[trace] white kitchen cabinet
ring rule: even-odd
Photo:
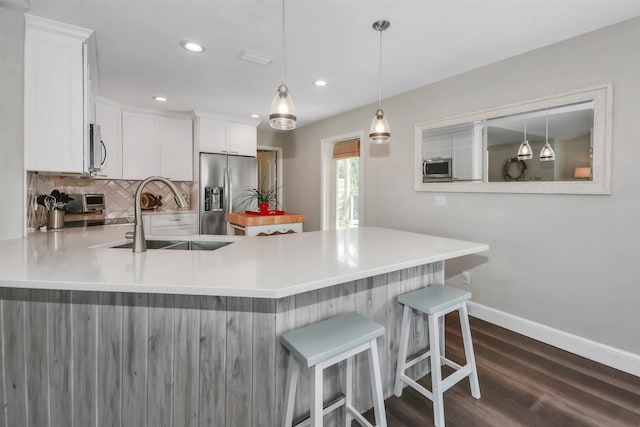
[[[227,234],[232,235],[238,235],[253,236],[262,235],[267,236],[280,234],[301,233],[303,232],[303,223],[295,223],[273,224],[265,225],[245,226],[241,226],[229,223],[228,226]]]
[[[193,181],[193,138],[192,133],[193,125],[191,119],[160,117],[160,172],[161,176],[178,181]]]
[[[198,233],[198,218],[196,212],[177,212],[175,213],[152,213],[144,215],[143,223],[146,235],[190,235]]]
[[[96,100],[96,121],[101,127],[102,140],[106,149],[107,155],[105,164],[97,176],[101,178],[122,179],[122,109],[117,105],[112,104],[103,100]]]
[[[24,136],[25,157],[24,161],[26,170],[54,172],[81,173],[88,173],[88,122],[92,112],[90,94],[91,96],[88,62],[89,54],[85,43],[93,32],[89,30],[26,14],[25,19]]]
[[[218,118],[214,116],[204,116],[200,113],[196,113],[196,117],[194,129],[196,145],[198,152],[218,153],[251,156],[255,157],[257,150],[257,122],[249,122],[243,123],[230,121]]]
[[[124,179],[141,180],[154,175],[160,175],[160,123],[159,116],[151,114],[124,110],[122,114],[122,171]]]

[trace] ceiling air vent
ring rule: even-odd
[[[238,58],[243,60],[249,62],[261,65],[266,66],[270,64],[273,58],[263,54],[253,51],[246,49],[244,49],[239,53]]]

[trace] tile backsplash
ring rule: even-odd
[[[77,193],[83,194],[92,193],[105,193],[106,217],[111,218],[125,217],[133,214],[133,197],[140,181],[81,178],[44,175],[33,172],[28,172],[27,179],[27,224],[30,229],[46,223],[46,209],[42,206],[38,206],[35,201],[37,195],[48,194],[55,189],[68,194]],[[174,207],[173,195],[168,186],[161,182],[150,182],[143,190],[162,197],[164,207]],[[174,182],[191,206],[190,198],[193,190],[193,182]]]

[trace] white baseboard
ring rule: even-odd
[[[502,327],[539,341],[617,369],[640,377],[640,355],[606,345],[568,333],[519,317],[470,301],[468,301],[469,314],[480,319]]]

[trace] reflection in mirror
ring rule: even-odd
[[[528,181],[558,181],[591,180],[592,155],[593,101],[579,103],[486,120],[486,146],[488,163],[487,174],[487,182]],[[525,139],[529,142],[533,156],[529,159],[518,159],[519,148]],[[545,161],[541,157],[541,152],[547,140],[556,156],[554,161]]]
[[[605,84],[593,87],[454,117],[444,118],[416,124],[415,167],[415,190],[420,191],[597,194],[610,194],[611,174],[611,85]]]

